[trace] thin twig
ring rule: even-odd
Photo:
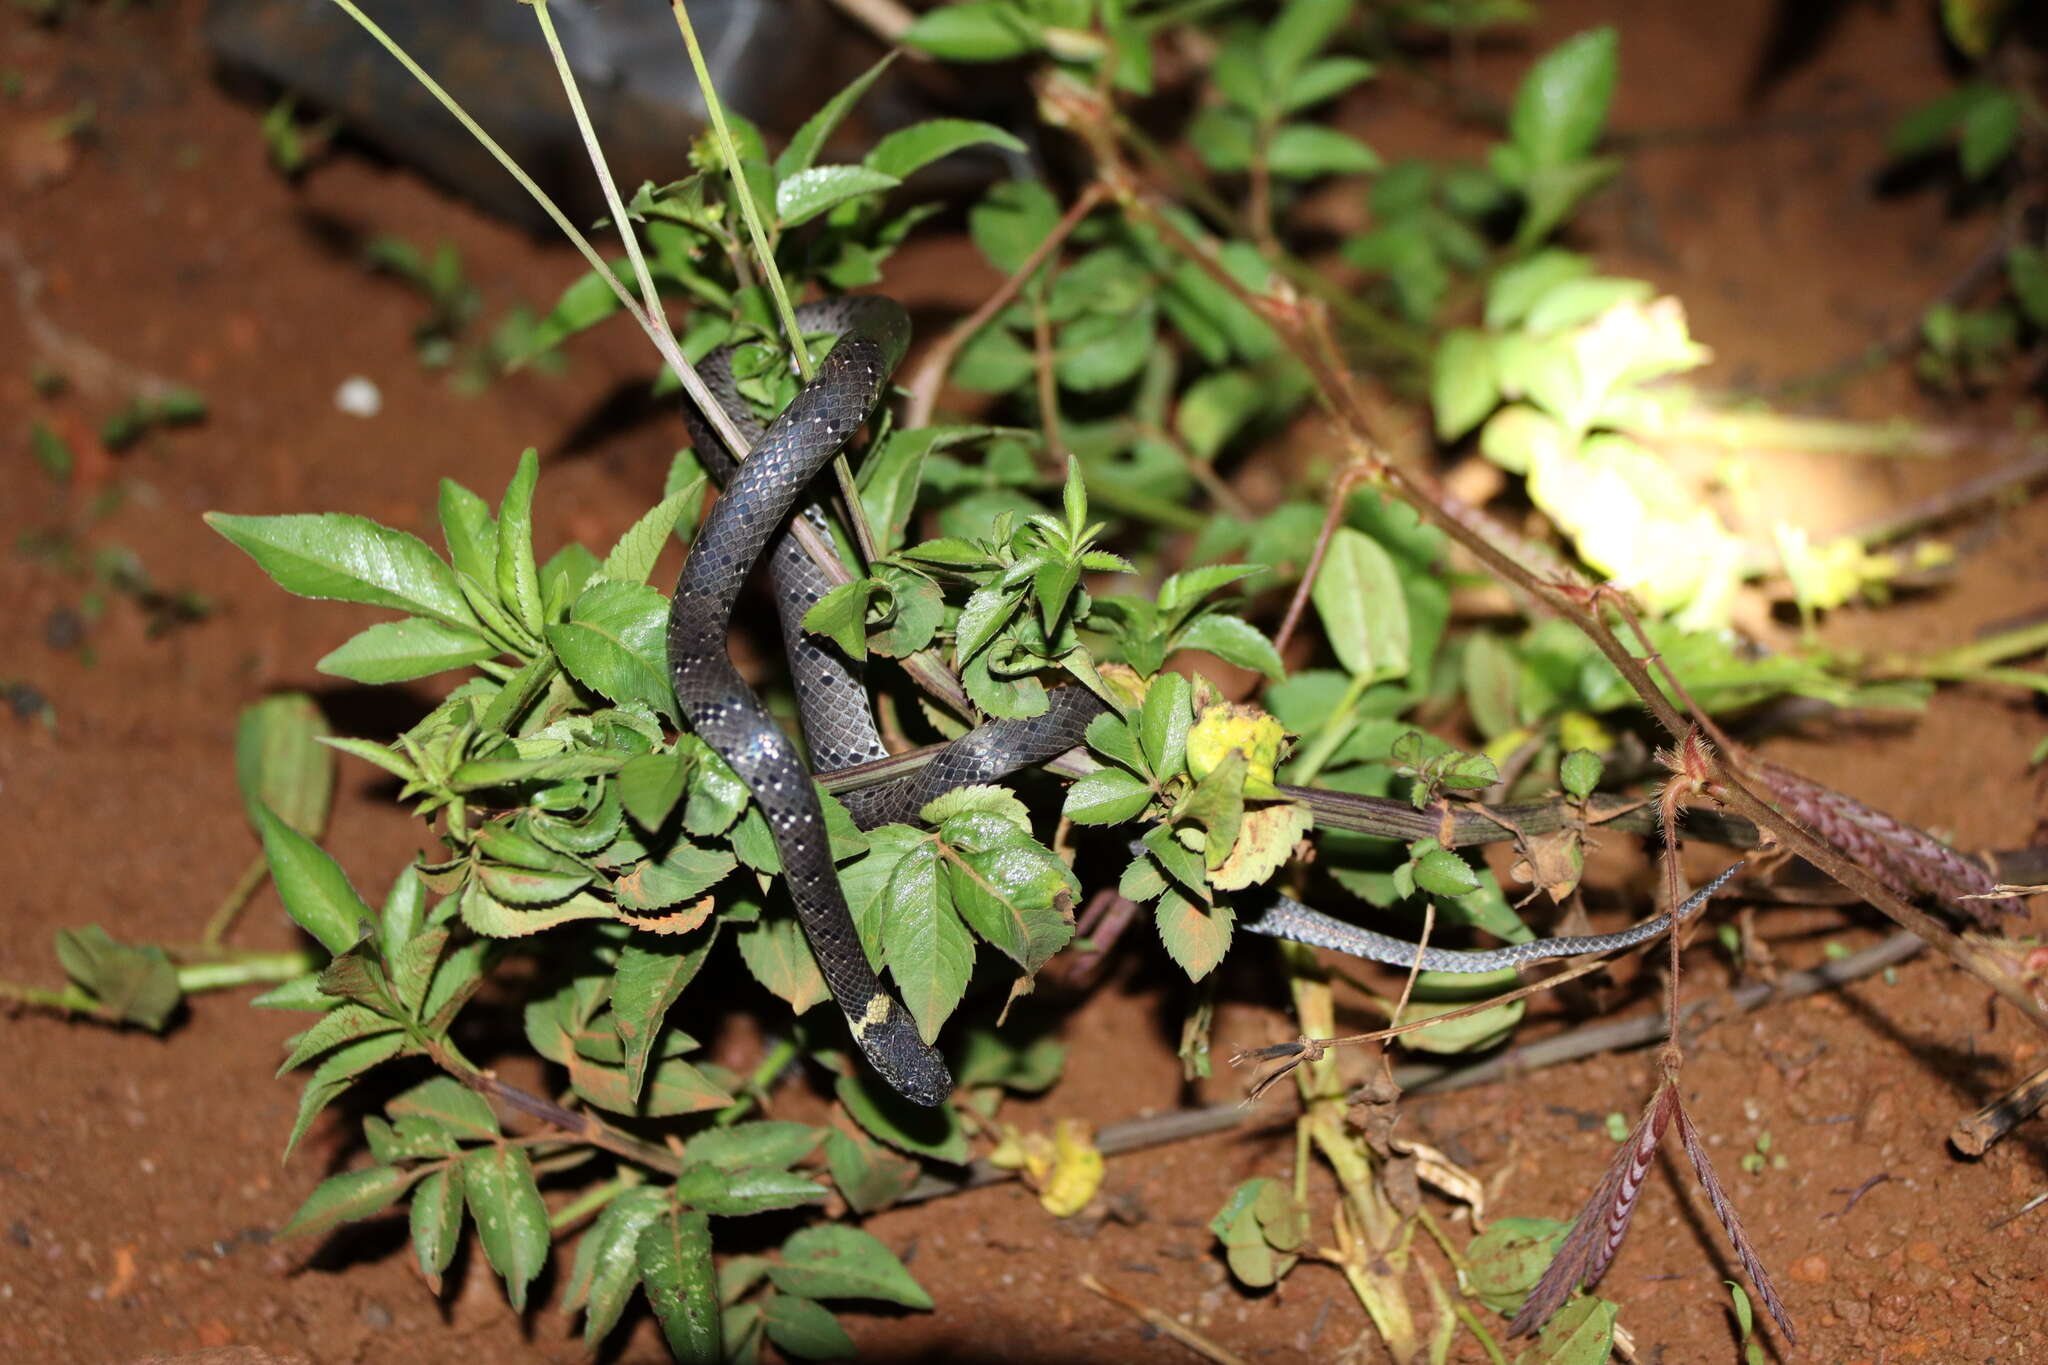
[[[440,1044],[431,1044],[427,1055],[453,1078],[482,1095],[558,1129],[571,1138],[588,1143],[672,1177],[681,1173],[682,1161],[667,1148],[632,1137],[589,1114],[578,1113],[499,1079],[495,1074],[471,1066]]]
[[[1026,257],[1020,266],[971,313],[957,323],[926,353],[909,387],[910,398],[903,417],[907,430],[929,426],[947,376],[961,349],[1009,303],[1087,215],[1107,197],[1105,187],[1094,183],[1084,190],[1042,241]]]
[[[1084,1273],[1080,1277],[1081,1283],[1092,1292],[1123,1307],[1143,1321],[1205,1358],[1221,1365],[1247,1365],[1242,1358],[1218,1346],[1172,1317],[1118,1290],[1110,1288],[1091,1274]]]
[[[1273,641],[1276,651],[1284,652],[1303,614],[1334,533],[1343,522],[1350,495],[1358,483],[1374,472],[1371,466],[1353,461],[1340,472],[1331,487],[1326,513],[1310,556]]]

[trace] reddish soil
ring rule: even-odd
[[[418,300],[358,265],[350,235],[454,242],[492,307],[551,297],[579,266],[393,170],[343,155],[292,188],[267,167],[254,111],[215,89],[197,38],[197,4],[82,6],[60,30],[0,18],[0,67],[24,79],[0,104],[0,247],[44,284],[34,307],[62,334],[209,395],[210,419],[108,458],[90,437],[112,400],[81,388],[52,400],[31,391],[30,362],[49,357],[23,306],[0,306],[5,538],[70,525],[89,547],[129,546],[158,586],[203,592],[220,613],[154,639],[127,598],[68,642],[84,581],[26,552],[0,556],[0,682],[29,684],[54,705],[54,724],[0,713],[1,979],[55,984],[52,931],[94,921],[125,941],[189,940],[252,852],[228,757],[237,708],[275,688],[308,689],[348,733],[385,733],[410,703],[322,678],[312,663],[373,613],[291,601],[197,519],[200,511],[351,510],[426,532],[440,475],[494,492],[525,444],[547,450],[542,552],[573,536],[603,545],[652,500],[681,425],[665,417],[571,454],[555,450],[599,400],[650,367],[622,331],[577,348],[564,378],[518,377],[466,399],[414,362]],[[202,998],[163,1040],[25,1012],[6,1018],[0,1108],[0,1360],[97,1363],[239,1345],[331,1362],[576,1361],[585,1353],[555,1311],[515,1318],[474,1255],[444,1301],[428,1294],[389,1223],[317,1250],[267,1239],[349,1145],[341,1122],[325,1122],[290,1165],[277,1164],[297,1088],[270,1076],[292,1018],[251,1012],[233,993]],[[2038,1120],[1976,1162],[1958,1161],[1943,1140],[1954,1120],[2040,1064],[2040,1037],[1964,976],[1924,959],[1840,993],[1720,1023],[1692,1050],[1685,1093],[1805,1336],[1783,1359],[2010,1363],[2048,1359],[2046,1209],[1991,1229],[2048,1184],[2048,1141]],[[1646,276],[1681,296],[1725,386],[1763,385],[1823,369],[1905,326],[1978,253],[1987,223],[1946,219],[1938,194],[1881,200],[1871,187],[1889,117],[1947,84],[1924,6],[1854,7],[1813,58],[1751,97],[1771,6],[1555,2],[1530,41],[1482,51],[1465,74],[1496,95],[1510,90],[1531,49],[1606,18],[1625,35],[1616,127],[1643,133],[1624,183],[1584,216],[1581,239],[1613,271]],[[906,1255],[941,1307],[935,1315],[849,1316],[858,1343],[875,1359],[1107,1361],[1192,1358],[1078,1285],[1084,1270],[1183,1319],[1248,1360],[1384,1359],[1340,1277],[1309,1264],[1275,1293],[1247,1297],[1228,1284],[1204,1223],[1235,1181],[1287,1168],[1286,1099],[1265,1126],[1111,1162],[1106,1193],[1132,1221],[1057,1223],[1014,1186],[876,1216],[867,1226]],[[1955,689],[1912,725],[1813,728],[1769,752],[1972,848],[2027,845],[2045,808],[2027,761],[2041,717],[2013,691]],[[1614,1148],[1601,1120],[1639,1110],[1652,1068],[1634,1053],[1404,1106],[1403,1131],[1437,1144],[1489,1183],[1492,1212],[1570,1216]],[[1696,1194],[1662,1170],[1605,1285],[1646,1361],[1735,1360],[1723,1289],[1733,1263]],[[1158,970],[1130,968],[1069,1019],[1070,1078],[1041,1109],[1102,1122],[1239,1093],[1234,1074],[1184,1092],[1171,1047],[1182,1001]],[[1977,525],[1952,585],[1888,610],[1838,613],[1825,638],[1857,647],[1940,647],[2044,605],[2048,518],[2038,502]],[[1910,502],[1987,466],[1988,456],[1916,463],[1772,458],[1761,488],[1825,530]],[[345,769],[327,845],[374,883],[412,854],[420,830],[353,766]],[[1864,912],[1810,911],[1760,916],[1785,965],[1818,961],[1824,939],[1862,947],[1883,927]],[[1359,128],[1386,153],[1441,150],[1440,123],[1390,83],[1358,102]],[[1894,370],[1836,392],[1841,412],[2004,422],[2010,405],[1958,413],[1934,406]],[[1234,977],[1219,1050],[1285,1036],[1269,994]],[[68,434],[83,458],[75,486],[58,490],[27,456],[31,417]],[[265,890],[236,933],[245,946],[286,947],[293,931]],[[383,414],[368,421],[336,411],[335,386],[360,373],[382,389]],[[980,285],[950,268],[942,291],[920,287],[914,253],[900,276],[911,297],[959,305]],[[52,151],[43,126],[88,100],[92,139]],[[607,1359],[665,1360],[644,1318]],[[1765,1131],[1786,1164],[1749,1176],[1737,1162]],[[1701,946],[1692,990],[1723,987],[1722,955]],[[125,501],[97,523],[86,506],[108,488]]]

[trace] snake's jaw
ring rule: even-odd
[[[941,1106],[954,1090],[953,1078],[941,1057],[922,1040],[908,1011],[885,993],[876,992],[858,1017],[849,1011],[846,1016],[854,1038],[869,1061],[894,1090],[921,1106]]]

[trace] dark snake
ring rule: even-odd
[[[828,987],[868,1062],[897,1092],[924,1106],[940,1105],[952,1090],[951,1076],[940,1054],[920,1037],[910,1012],[883,987],[868,960],[836,875],[813,777],[888,756],[874,723],[861,667],[801,625],[804,615],[833,585],[788,528],[793,514],[829,531],[821,505],[805,496],[818,476],[866,421],[908,345],[910,322],[900,306],[881,296],[844,296],[807,305],[797,312],[805,334],[837,333],[837,342],[786,409],[764,431],[735,387],[729,348],[712,353],[697,369],[750,448],[738,465],[701,417],[685,408],[698,457],[725,489],[696,534],[678,582],[667,625],[668,663],[675,694],[694,731],[745,782],[767,819],[795,910]],[[941,749],[920,772],[887,784],[846,793],[841,798],[861,829],[913,820],[928,801],[960,785],[991,782],[1075,748],[1105,704],[1082,687],[1053,688],[1046,712],[1032,719],[990,721]],[[1339,921],[1280,896],[1247,931],[1303,941],[1406,968],[1419,956],[1426,970],[1478,972],[1554,957],[1613,950],[1646,941],[1693,912],[1737,869],[1731,868],[1675,911],[1618,934],[1548,939],[1473,954],[1425,948]],[[811,765],[804,761],[728,658],[727,640],[740,589],[764,551]]]

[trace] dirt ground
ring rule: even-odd
[[[292,186],[267,167],[255,110],[212,84],[191,0],[142,6],[82,5],[61,29],[36,28],[12,5],[0,16],[0,67],[24,78],[0,103],[0,253],[13,277],[0,304],[0,681],[48,699],[54,720],[0,712],[0,979],[56,984],[52,931],[91,922],[128,941],[190,939],[252,853],[229,760],[237,708],[277,688],[307,689],[345,733],[387,734],[418,699],[337,684],[312,663],[375,613],[290,600],[198,519],[201,511],[353,511],[429,534],[438,477],[496,492],[524,445],[544,451],[542,554],[573,536],[604,545],[655,498],[681,423],[666,415],[582,449],[570,436],[603,400],[651,368],[623,331],[577,347],[564,377],[519,376],[464,398],[413,358],[418,299],[361,268],[354,244],[375,233],[456,245],[490,307],[548,299],[579,270],[571,254],[486,220],[403,172],[344,155]],[[277,1164],[297,1085],[271,1076],[292,1017],[252,1012],[232,993],[202,998],[163,1040],[20,1011],[0,1022],[0,1361],[109,1363],[239,1345],[321,1363],[583,1360],[572,1326],[545,1305],[519,1320],[472,1254],[442,1300],[428,1294],[392,1222],[315,1249],[269,1237],[349,1145],[342,1124],[324,1122],[290,1165]],[[2040,1065],[2040,1037],[1968,979],[1925,958],[1839,993],[1720,1022],[1691,1052],[1686,1097],[1804,1335],[1784,1360],[2011,1364],[2048,1359],[2048,1208],[1992,1229],[2048,1185],[2048,1130],[2038,1121],[1973,1163],[1944,1144],[1954,1120]],[[1947,218],[1938,193],[1883,199],[1872,185],[1890,118],[1947,84],[1924,5],[1856,6],[1812,58],[1758,85],[1772,7],[1552,0],[1529,40],[1477,53],[1465,77],[1497,95],[1509,91],[1531,52],[1596,21],[1621,23],[1624,67],[1613,126],[1633,136],[1629,174],[1581,220],[1581,245],[1683,297],[1721,386],[1761,387],[1828,368],[1911,321],[1981,250],[1988,222]],[[885,1360],[1169,1361],[1193,1357],[1079,1286],[1084,1271],[1183,1319],[1249,1361],[1384,1360],[1340,1277],[1305,1265],[1277,1292],[1248,1297],[1229,1285],[1204,1222],[1238,1180],[1288,1166],[1287,1099],[1272,1099],[1243,1131],[1111,1161],[1106,1192],[1129,1221],[1058,1223],[1012,1186],[875,1216],[867,1227],[909,1258],[940,1311],[846,1318],[864,1353]],[[1959,688],[1910,725],[1812,725],[1767,752],[1974,850],[2036,844],[2048,806],[2027,762],[2044,720],[2017,692]],[[1604,1116],[1639,1111],[1651,1069],[1639,1052],[1405,1105],[1403,1124],[1487,1180],[1494,1212],[1569,1217],[1613,1151]],[[1694,1192],[1664,1168],[1604,1284],[1646,1362],[1735,1361],[1724,1290],[1734,1263]],[[1236,1074],[1184,1090],[1172,1052],[1182,998],[1146,952],[1069,1019],[1070,1077],[1042,1109],[1102,1123],[1238,1094]],[[2048,605],[2048,517],[2039,501],[1974,524],[1952,585],[1886,610],[1840,612],[1823,633],[1839,646],[1936,648]],[[210,418],[108,457],[91,435],[112,401],[81,386],[48,399],[29,380],[56,340],[205,391]],[[1911,502],[1989,465],[1982,453],[1936,463],[1771,457],[1761,485],[1826,531]],[[69,526],[91,547],[127,546],[158,587],[203,593],[218,614],[157,636],[127,596],[79,630],[82,578],[19,547],[28,533]],[[327,844],[349,868],[397,868],[421,836],[359,766],[346,766]],[[1885,927],[1865,911],[1808,910],[1759,916],[1787,966],[1874,941]],[[1831,411],[2003,424],[2012,404],[1945,410],[1893,370],[1833,392]],[[1358,129],[1385,153],[1441,150],[1446,135],[1391,82],[1357,104]],[[899,293],[931,308],[968,305],[987,284],[942,243],[901,258]],[[1267,994],[1247,989],[1221,1011],[1219,1051],[1286,1036]],[[73,488],[58,489],[29,458],[31,418],[64,432],[83,459]],[[266,890],[236,932],[242,945],[287,947],[293,931]],[[336,410],[336,385],[360,374],[382,390],[383,412],[369,421]],[[46,124],[90,101],[92,136],[53,151]],[[644,1316],[605,1358],[665,1360]],[[1737,1162],[1767,1132],[1785,1164],[1746,1175]],[[1722,988],[1724,955],[1699,946],[1694,991]],[[86,508],[109,489],[123,502],[98,522]]]

